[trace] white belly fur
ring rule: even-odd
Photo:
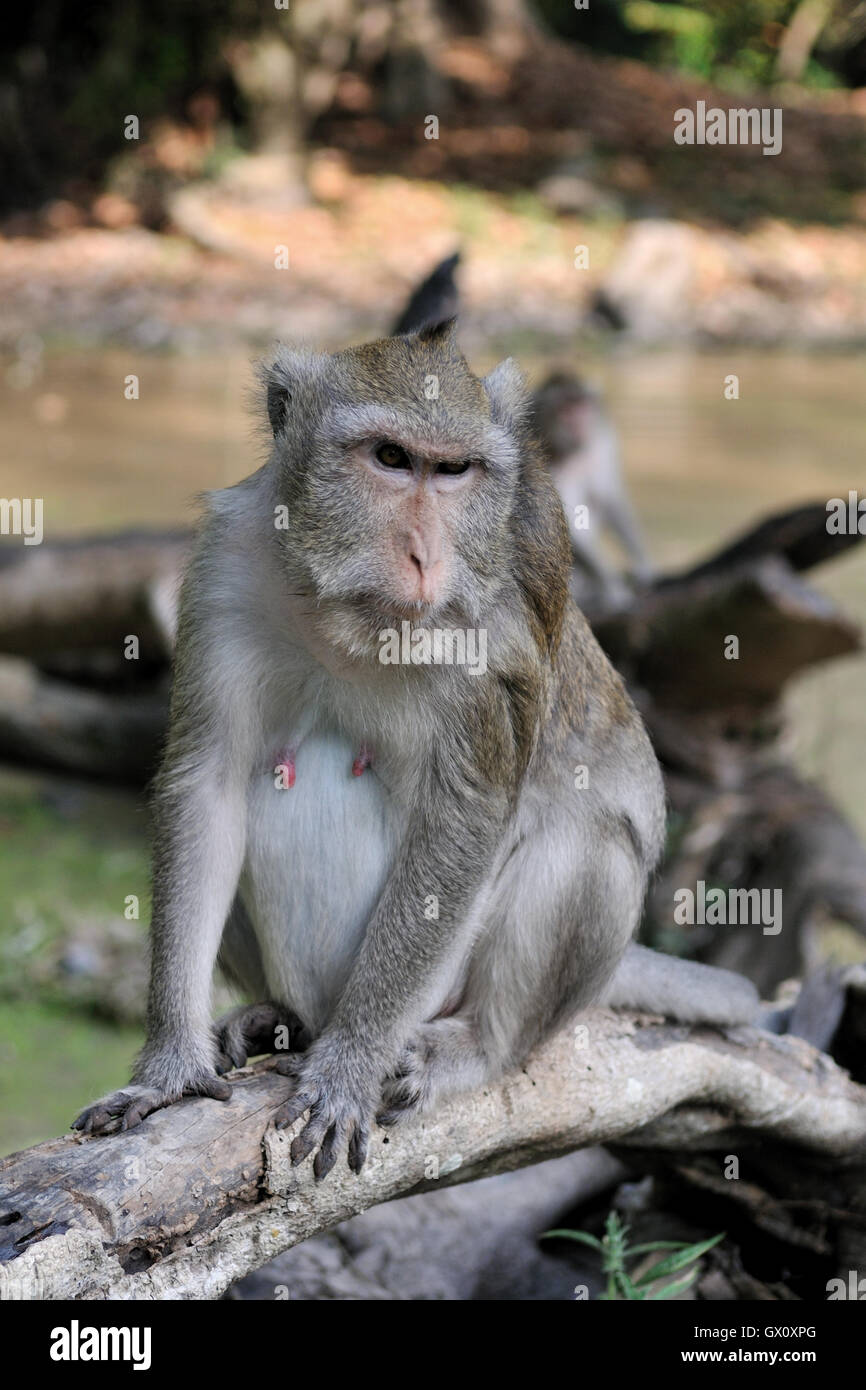
[[[398,813],[372,768],[356,778],[351,766],[358,751],[339,735],[315,733],[303,740],[296,757],[296,782],[292,788],[276,789],[273,771],[254,777],[248,799],[247,851],[239,890],[258,940],[272,996],[292,1008],[311,1029],[318,1032],[326,1022],[346,980],[370,916],[382,890],[401,832]]]

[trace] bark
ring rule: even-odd
[[[830,599],[801,580],[781,556],[767,555],[693,578],[689,576],[644,593],[629,609],[594,625],[598,638],[629,682],[646,691],[661,710],[715,716],[722,711],[725,721],[749,719],[775,705],[788,681],[811,665],[860,650],[862,642],[859,626],[844,616]],[[729,646],[731,637],[738,639],[737,656]]]
[[[290,1296],[292,1301],[458,1301],[571,1300],[577,1277],[595,1291],[601,1291],[592,1256],[574,1259],[576,1246],[564,1254],[539,1238],[539,1233],[562,1225],[575,1206],[611,1195],[630,1174],[627,1166],[599,1147],[469,1183],[427,1192],[374,1207],[347,1222],[288,1251],[235,1285],[228,1296],[234,1300],[270,1301]]]
[[[866,1153],[866,1092],[833,1062],[800,1039],[740,1030],[728,1035],[593,1009],[582,1020],[587,1032],[561,1032],[504,1081],[442,1104],[434,1114],[385,1133],[377,1130],[364,1171],[357,1178],[341,1165],[322,1184],[315,1183],[310,1162],[293,1169],[288,1156],[292,1134],[271,1129],[268,1120],[290,1085],[262,1064],[238,1074],[229,1104],[193,1098],[150,1117],[138,1128],[121,1136],[57,1139],[7,1159],[0,1170],[0,1290],[6,1298],[211,1299],[283,1251],[379,1203],[532,1164],[592,1145],[616,1143],[656,1152],[762,1151],[796,1155],[799,1168],[813,1171],[816,1193],[828,1166],[862,1184]]]
[[[36,547],[0,546],[0,652],[29,657],[40,663],[60,652],[110,651],[120,663],[127,635],[138,635],[142,661],[167,662],[171,647],[172,598],[189,549],[191,535],[182,531],[124,533],[48,543]]]
[[[158,682],[141,694],[109,694],[45,677],[27,661],[0,657],[0,759],[138,786],[147,782],[156,769],[165,734],[168,710],[168,681]]]

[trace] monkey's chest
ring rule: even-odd
[[[256,934],[271,995],[292,1007],[316,1032],[327,1020],[345,982],[398,847],[401,828],[398,810],[372,767],[366,764],[362,752],[337,735],[316,734],[308,736],[297,749],[281,748],[273,769],[254,778],[249,792],[246,859],[239,889]]]

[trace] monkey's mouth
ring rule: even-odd
[[[422,599],[412,600],[402,600],[390,595],[386,596],[372,592],[365,592],[352,596],[347,602],[365,626],[373,625],[377,628],[390,623],[408,621],[415,626],[425,626],[441,618],[442,608],[440,603]]]

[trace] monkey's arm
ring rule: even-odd
[[[364,1162],[370,1125],[380,1100],[382,1081],[415,1027],[442,1005],[473,927],[473,910],[493,864],[507,813],[508,798],[500,789],[481,785],[461,763],[455,737],[448,748],[448,733],[442,729],[418,794],[401,851],[370,922],[354,967],[328,1028],[303,1057],[278,1063],[277,1069],[296,1078],[296,1092],[275,1118],[278,1128],[292,1124],[306,1109],[310,1119],[291,1147],[293,1163],[299,1163],[316,1148],[315,1175],[322,1179],[332,1168],[342,1147],[348,1142],[349,1167],[358,1172]]]
[[[227,1100],[232,1088],[215,1073],[215,1047],[210,1014],[211,977],[225,922],[232,903],[244,855],[248,724],[233,716],[233,700],[223,687],[216,700],[213,655],[205,639],[206,620],[199,615],[199,631],[179,646],[168,747],[154,793],[155,837],[153,860],[152,953],[146,1043],[136,1063],[131,1085],[96,1102],[80,1114],[74,1126],[87,1132],[105,1129],[115,1119],[126,1130],[150,1112],[189,1093]]]
[[[647,580],[653,575],[653,566],[646,547],[642,531],[627,491],[620,464],[617,459],[616,473],[610,481],[615,485],[605,494],[603,504],[603,518],[608,528],[621,541],[626,553],[633,562],[635,575],[640,579]]]

